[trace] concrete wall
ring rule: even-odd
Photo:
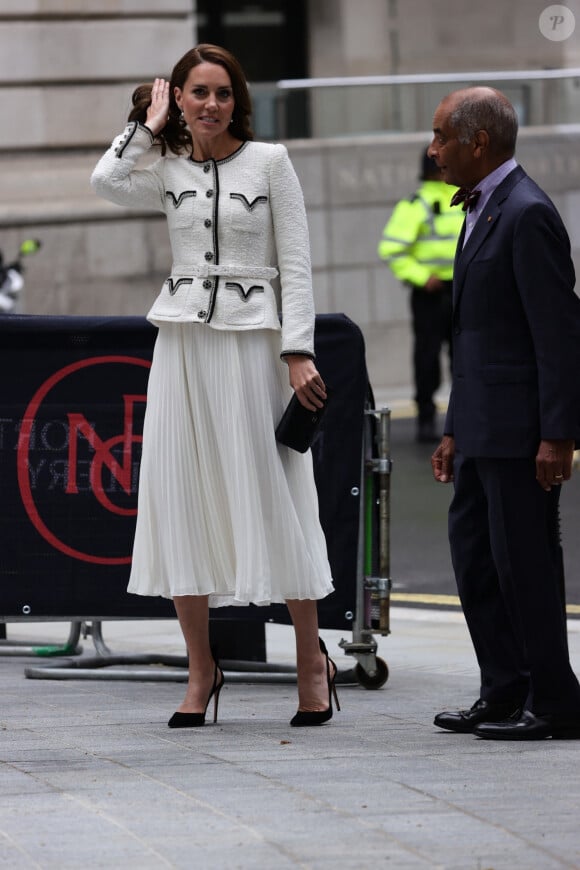
[[[539,28],[540,15],[550,4],[545,0],[489,0],[484,4],[470,3],[464,0],[311,0],[309,7],[310,77],[325,77],[433,73],[466,73],[463,84],[470,85],[469,71],[537,70],[580,67],[580,0],[566,0],[565,7],[576,16],[576,29],[570,37],[560,41],[547,38]],[[311,128],[313,136],[386,130],[406,131],[430,129],[433,109],[444,95],[459,85],[435,84],[417,86],[409,84],[401,88],[392,87],[333,89],[314,91],[311,97]],[[574,79],[563,82],[522,81],[515,85],[497,84],[521,110],[526,124],[558,124],[580,119],[580,80]]]
[[[482,5],[465,0],[335,0],[309,0],[310,75],[314,77],[510,69],[543,69],[580,66],[580,0],[567,0],[562,4],[576,16],[576,30],[570,38],[560,41],[548,39],[539,31],[540,14],[552,3],[547,0],[489,0]]]
[[[0,152],[8,153],[12,149],[51,149],[99,146],[109,139],[111,131],[127,113],[132,87],[157,75],[168,75],[177,59],[195,42],[195,19],[192,0],[2,0],[0,11],[0,115],[4,120],[0,128]]]

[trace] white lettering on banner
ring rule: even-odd
[[[35,466],[32,462],[28,461],[28,472],[30,477],[30,481],[31,489],[36,489],[38,480],[38,475],[46,463],[46,459],[41,459]]]

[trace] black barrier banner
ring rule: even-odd
[[[144,318],[94,318],[13,316],[0,317],[0,471],[2,486],[0,577],[0,618],[85,619],[164,617],[175,615],[171,601],[126,593],[135,525],[138,477],[148,374],[156,331]],[[324,378],[333,386],[333,398],[312,449],[322,522],[337,592],[320,604],[321,627],[349,627],[348,612],[354,613],[357,563],[358,518],[363,410],[367,387],[363,337],[357,327],[343,315],[318,315],[316,322],[317,363]],[[280,605],[264,608],[222,608],[212,611],[212,618],[288,621],[287,609]]]

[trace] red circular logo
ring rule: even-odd
[[[91,551],[90,543],[95,540],[106,547],[108,532],[118,547],[125,548],[128,531],[127,523],[132,524],[135,516],[138,464],[133,451],[142,443],[142,431],[135,432],[137,418],[142,419],[146,400],[146,379],[139,369],[150,369],[150,361],[136,357],[112,355],[88,358],[68,365],[53,373],[38,389],[27,406],[21,422],[17,450],[17,475],[22,502],[30,520],[41,536],[57,550],[75,559],[102,565],[121,565],[130,563],[132,557],[126,553],[111,555]]]

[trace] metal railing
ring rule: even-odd
[[[319,138],[359,135],[381,132],[403,133],[424,132],[431,129],[433,111],[440,99],[451,90],[477,84],[488,84],[504,92],[516,107],[521,126],[558,126],[577,125],[580,121],[580,68],[559,69],[479,71],[450,73],[387,75],[283,80],[273,83],[259,83],[251,86],[254,108],[254,127],[258,138],[274,139]]]

